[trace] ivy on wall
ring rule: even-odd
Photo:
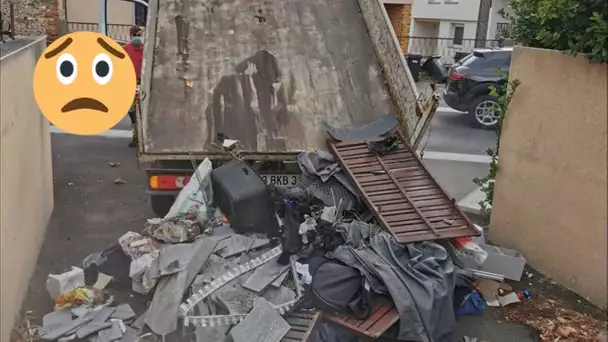
[[[498,135],[495,147],[489,148],[486,152],[491,158],[489,173],[484,178],[476,178],[472,181],[480,187],[481,191],[485,194],[485,198],[479,202],[482,212],[489,216],[491,212],[492,203],[494,195],[495,178],[498,171],[498,154],[500,146],[500,141],[503,123],[510,102],[512,97],[520,83],[517,79],[510,81],[507,74],[497,69],[504,81],[505,86],[501,87],[492,86],[491,88],[490,95],[497,97],[498,107],[494,109],[499,112],[499,117],[496,128],[497,135]]]

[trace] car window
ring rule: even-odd
[[[500,68],[510,64],[510,58],[511,54],[502,52],[491,52],[483,54],[481,53],[472,54],[470,58],[465,61],[462,65],[471,68]]]
[[[462,62],[462,66],[471,67],[475,67],[484,65],[485,57],[478,57],[471,54],[472,55],[466,56],[469,57],[464,59],[460,62]]]
[[[459,61],[461,64],[461,65],[471,58],[472,56],[473,58],[473,54],[470,54],[464,57]]]

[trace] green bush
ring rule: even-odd
[[[567,51],[573,54],[586,54],[589,60],[602,63],[608,63],[608,25],[607,0],[510,0],[510,6],[514,12],[512,16],[501,10],[500,14],[504,17],[511,20],[513,25],[508,37],[525,46]]]
[[[473,179],[473,182],[480,187],[481,191],[485,194],[485,198],[479,202],[483,214],[489,217],[491,214],[491,210],[494,193],[495,178],[499,169],[498,160],[498,155],[503,122],[510,102],[512,97],[520,83],[519,79],[510,80],[507,74],[497,69],[496,72],[500,75],[506,86],[498,88],[495,86],[491,86],[490,95],[497,97],[498,105],[499,114],[499,119],[497,125],[497,139],[495,147],[489,148],[486,152],[491,158],[489,173],[485,177]]]

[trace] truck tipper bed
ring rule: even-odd
[[[357,126],[369,123],[388,113],[395,113],[400,121],[400,131],[416,146],[436,108],[435,92],[428,92],[424,102],[419,101],[413,80],[383,5],[379,0],[205,0],[197,1],[175,0],[150,0],[146,27],[141,99],[138,109],[139,161],[148,164],[148,190],[154,212],[162,217],[173,202],[174,197],[187,181],[193,170],[192,161],[199,161],[207,157],[216,163],[233,158],[219,147],[221,137],[240,141],[243,159],[250,160],[269,183],[289,185],[297,181],[298,166],[294,162],[298,153],[310,149],[326,149],[326,130],[331,127]]]

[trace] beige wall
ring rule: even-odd
[[[66,0],[67,17],[67,21],[72,22],[98,23],[99,15],[99,0]],[[130,2],[115,0],[107,0],[107,22],[110,24],[121,24],[130,25],[134,24],[134,4]]]
[[[35,266],[48,221],[53,209],[53,189],[51,151],[49,125],[47,121],[40,113],[34,99],[32,87],[33,70],[38,57],[46,47],[45,38],[42,37],[25,47],[0,58],[0,108],[1,134],[0,147],[1,151],[0,190],[0,275],[1,324],[0,341],[9,341],[9,334],[27,290],[29,281]]]
[[[519,250],[532,266],[601,307],[607,307],[607,183],[606,170],[607,69],[605,65],[591,64],[582,56],[575,57],[555,51],[516,47],[512,58],[511,78],[522,81],[510,104],[502,136],[499,157],[500,161],[491,220],[490,237],[494,243]]]

